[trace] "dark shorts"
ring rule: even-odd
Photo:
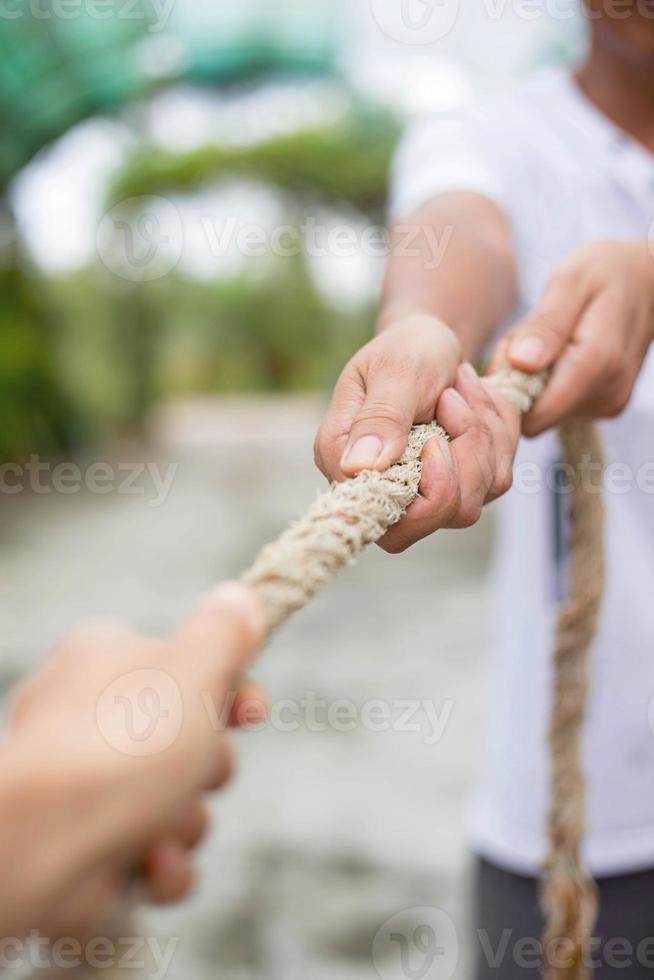
[[[480,858],[476,865],[475,944],[475,952],[477,961],[476,980],[538,980],[540,963],[540,938],[543,924],[538,905],[538,882],[534,879],[507,872]],[[594,930],[591,953],[595,977],[601,980],[616,978],[635,980],[654,978],[654,869],[599,880],[600,906],[599,919]]]

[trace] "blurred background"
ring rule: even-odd
[[[481,93],[510,84],[535,67],[575,58],[584,38],[575,0],[549,3],[441,0],[242,0],[237,6],[200,0],[11,0],[0,10],[0,532],[1,680],[4,693],[79,618],[113,614],[157,633],[171,627],[196,596],[218,578],[239,574],[264,543],[301,512],[321,486],[310,445],[328,393],[346,359],[370,336],[385,257],[384,212],[390,161],[403,127],[415,113],[454,111]],[[493,513],[471,532],[441,534],[398,559],[371,553],[277,638],[256,669],[278,711],[264,731],[241,734],[242,777],[216,802],[217,830],[202,854],[202,882],[195,899],[180,909],[148,915],[148,933],[177,940],[167,977],[291,980],[468,976],[465,805],[483,732],[490,627],[485,575]],[[405,963],[387,922],[404,909],[408,930],[444,913],[454,930],[446,956],[427,973]],[[365,712],[375,702],[386,706],[374,725]]]

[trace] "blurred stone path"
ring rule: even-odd
[[[489,620],[485,580],[490,525],[486,522],[469,532],[442,532],[403,556],[390,557],[375,549],[278,635],[253,672],[269,691],[275,718],[263,731],[239,734],[240,775],[231,788],[215,800],[216,830],[201,854],[201,882],[194,898],[181,908],[147,914],[148,934],[179,940],[167,978],[179,980],[404,980],[397,942],[372,941],[383,923],[401,910],[435,906],[451,916],[459,939],[426,977],[467,978],[465,808],[482,740]],[[5,688],[40,658],[57,637],[81,618],[109,615],[127,619],[143,630],[164,631],[215,580],[240,573],[261,546],[306,506],[323,483],[312,464],[311,442],[320,410],[317,401],[287,401],[171,405],[153,421],[153,446],[78,461],[82,469],[97,460],[117,467],[127,460],[177,466],[169,495],[160,507],[149,506],[156,494],[143,480],[146,492],[3,494],[0,500],[0,600],[2,623],[0,678]],[[420,926],[425,914],[416,910],[407,920]]]

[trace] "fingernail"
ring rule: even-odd
[[[464,362],[460,367],[461,373],[465,379],[472,383],[480,383],[480,379],[473,365],[468,362]]]
[[[204,602],[209,605],[213,605],[253,618],[257,621],[262,620],[262,613],[259,602],[251,589],[237,581],[228,581],[220,584],[208,592],[204,598]]]
[[[353,445],[343,458],[341,465],[346,465],[350,468],[360,470],[373,467],[380,454],[382,447],[382,440],[377,436],[373,435],[369,435],[361,438]]]
[[[454,388],[449,388],[446,392],[451,398],[461,406],[467,409],[470,407],[464,397]]]
[[[537,337],[529,337],[517,341],[510,347],[510,358],[535,367],[541,363],[545,350],[545,346],[542,340]]]

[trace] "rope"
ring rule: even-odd
[[[549,737],[551,764],[550,809],[548,823],[549,849],[541,892],[541,901],[546,920],[543,942],[545,965],[544,976],[549,980],[585,980],[591,976],[589,939],[596,919],[597,901],[595,886],[585,873],[580,860],[580,850],[584,832],[584,781],[581,762],[581,740],[588,686],[590,649],[595,633],[603,586],[603,508],[600,488],[596,478],[603,465],[602,449],[597,431],[586,419],[563,424],[559,433],[570,479],[569,578],[568,596],[559,609],[554,660],[553,698]]]
[[[572,479],[570,518],[570,591],[560,610],[554,662],[553,706],[549,741],[551,758],[551,802],[549,816],[549,849],[542,892],[545,926],[543,938],[544,976],[549,980],[587,980],[587,947],[596,912],[595,888],[583,872],[579,853],[584,830],[584,787],[580,758],[580,742],[586,703],[589,650],[594,635],[602,588],[602,505],[600,493],[590,491],[592,472],[602,460],[600,442],[592,424],[582,421],[564,425],[559,433]],[[383,472],[366,471],[327,490],[318,497],[307,513],[262,551],[242,580],[258,593],[271,632],[327,585],[339,571],[401,519],[418,492],[421,475],[421,450],[429,438],[450,438],[436,422],[412,428],[406,450],[398,462]],[[522,413],[528,412],[546,384],[546,377],[505,369],[490,378],[504,397]]]
[[[278,627],[294,612],[302,608],[347,565],[352,563],[367,546],[380,539],[387,530],[401,519],[418,492],[422,472],[421,449],[430,438],[450,439],[443,428],[434,423],[414,426],[410,433],[406,450],[398,462],[382,472],[364,471],[354,478],[335,484],[319,496],[304,516],[290,527],[275,541],[264,548],[249,571],[243,577],[243,581],[256,592],[263,606],[269,630]],[[505,398],[519,411],[526,413],[545,386],[545,374],[530,375],[505,368],[490,378]]]
[[[584,956],[595,915],[595,891],[581,868],[579,852],[584,826],[584,788],[580,762],[580,743],[587,689],[588,650],[594,635],[602,585],[602,506],[599,493],[587,492],[586,483],[601,455],[598,439],[590,423],[572,423],[561,428],[562,443],[573,474],[570,520],[570,592],[560,611],[554,667],[554,689],[550,737],[552,788],[549,827],[550,846],[542,895],[545,916],[544,949],[548,952],[544,975],[549,980],[588,980]],[[430,438],[450,438],[436,422],[412,428],[406,450],[398,462],[383,472],[366,471],[343,483],[334,484],[317,499],[304,516],[261,552],[243,579],[257,594],[263,606],[269,634],[303,606],[372,543],[399,521],[418,492],[422,470],[420,458],[423,446]],[[522,413],[528,412],[547,382],[544,374],[530,375],[507,369],[491,377],[501,394]]]

